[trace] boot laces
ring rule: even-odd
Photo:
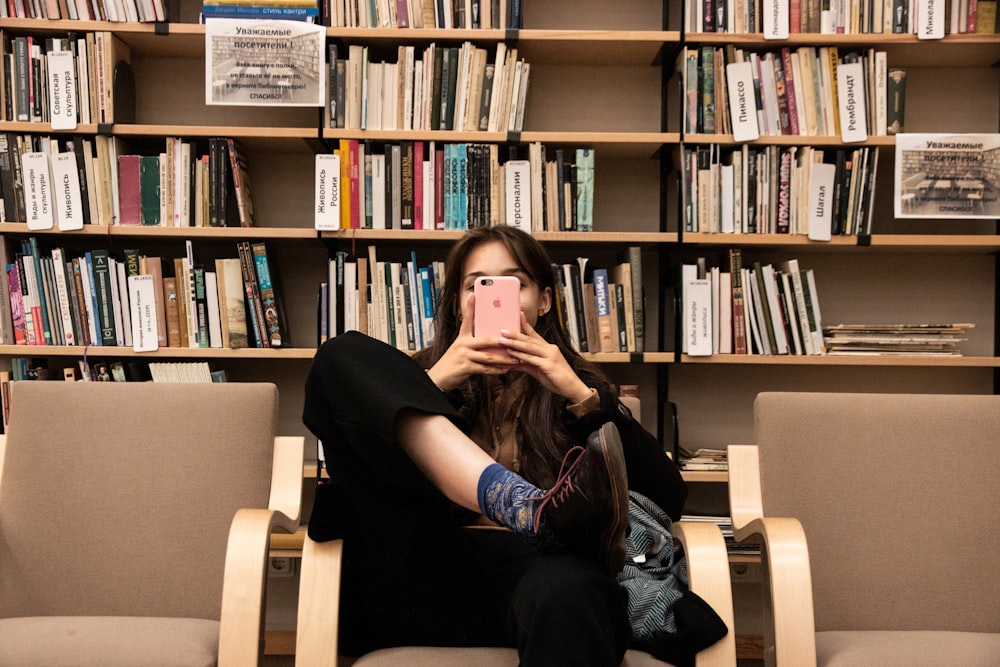
[[[558,507],[576,488],[573,483],[572,474],[584,458],[585,449],[580,446],[574,446],[568,450],[564,457],[557,477],[551,488],[542,495],[528,498],[528,500],[535,500],[539,501],[534,512],[533,523],[535,533],[539,533],[541,514],[550,503],[554,507]]]

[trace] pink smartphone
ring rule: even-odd
[[[480,337],[485,336],[499,337],[502,329],[513,331],[520,331],[520,280],[512,276],[483,276],[476,278],[474,285],[475,303],[474,336]]]

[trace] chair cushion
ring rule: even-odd
[[[0,619],[0,665],[16,665],[20,667],[136,667],[215,667],[217,659],[219,636],[219,621],[183,618],[54,616],[50,617],[27,617]]]
[[[516,667],[519,663],[517,651],[511,648],[496,648],[414,647],[398,647],[380,650],[367,654],[352,664],[352,667],[395,667],[402,665],[409,667],[466,667],[471,664],[480,667]],[[621,667],[663,667],[668,665],[647,653],[635,650],[628,650]]]
[[[937,667],[943,665],[960,665],[964,667],[995,667],[1000,664],[1000,634],[950,631],[825,631],[816,633],[817,664],[823,667]]]

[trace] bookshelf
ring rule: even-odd
[[[254,228],[89,227],[77,232],[30,232],[24,223],[0,223],[0,234],[18,242],[30,235],[82,249],[139,247],[145,252],[179,257],[188,238],[206,259],[233,255],[236,240],[267,240],[277,249],[292,341],[286,349],[161,349],[154,353],[135,353],[126,348],[88,348],[88,357],[210,360],[233,380],[276,381],[281,392],[280,427],[283,433],[308,435],[301,423],[302,386],[317,342],[316,289],[326,277],[326,262],[333,250],[348,250],[362,256],[368,244],[377,244],[381,257],[399,260],[415,249],[421,260],[441,259],[460,232],[359,229],[316,233],[312,216],[314,155],[340,140],[469,142],[594,148],[597,152],[594,232],[539,232],[556,260],[563,263],[585,254],[598,264],[611,265],[617,250],[629,245],[642,246],[648,346],[643,354],[611,353],[592,355],[618,382],[640,384],[643,403],[654,407],[669,399],[678,405],[681,444],[693,449],[750,441],[753,432],[752,401],[758,391],[784,389],[815,390],[995,393],[1000,385],[997,291],[999,238],[995,221],[895,220],[890,206],[894,136],[871,136],[863,145],[881,149],[873,233],[864,247],[856,237],[837,237],[824,243],[778,234],[733,235],[682,231],[680,179],[672,156],[682,146],[738,146],[730,134],[683,134],[676,56],[683,46],[728,46],[767,51],[784,45],[886,50],[889,64],[908,68],[906,132],[997,132],[1000,118],[1000,35],[966,34],[925,42],[912,35],[839,35],[793,34],[788,40],[764,40],[760,34],[692,33],[681,29],[682,4],[641,0],[564,0],[525,2],[523,28],[512,35],[500,30],[327,28],[327,40],[390,51],[401,45],[460,44],[467,40],[490,50],[500,41],[516,38],[519,54],[532,63],[531,88],[522,132],[365,131],[327,128],[318,109],[211,106],[204,105],[205,31],[197,22],[198,1],[180,0],[178,20],[162,25],[37,19],[0,19],[0,29],[11,34],[51,35],[109,30],[129,45],[137,92],[135,123],[112,125],[110,133],[145,148],[170,137],[201,138],[228,136],[239,138],[248,156],[261,224]],[[961,358],[756,356],[690,357],[674,353],[679,339],[674,270],[679,263],[700,256],[716,257],[736,245],[748,256],[766,262],[795,257],[817,272],[825,323],[878,320],[976,322]],[[0,369],[14,356],[44,357],[56,365],[72,365],[85,353],[81,347],[0,346]],[[754,145],[841,147],[839,136],[762,136]],[[38,123],[0,122],[0,132],[61,135]],[[693,487],[723,487],[726,473],[685,472]],[[643,425],[659,434],[662,420],[655,409],[646,409]],[[74,133],[93,136],[104,129],[95,123],[80,125]]]
[[[641,357],[628,353],[593,354],[622,383],[638,383],[652,405],[658,385],[658,366],[674,361],[673,353],[659,343],[663,337],[658,295],[661,250],[679,238],[666,228],[660,184],[662,147],[676,145],[681,135],[664,120],[662,62],[680,40],[680,31],[656,28],[668,25],[662,5],[631,0],[612,13],[600,2],[548,4],[526,9],[523,30],[474,30],[327,28],[327,40],[391,51],[400,45],[459,44],[467,40],[487,49],[514,37],[521,56],[533,64],[531,93],[522,133],[366,131],[328,128],[316,109],[212,106],[204,104],[205,28],[196,22],[200,3],[181,0],[175,20],[166,25],[35,19],[0,19],[0,29],[9,35],[51,36],[109,30],[128,46],[137,90],[134,122],[102,127],[96,123],[80,124],[72,133],[58,133],[41,123],[1,122],[0,131],[50,136],[112,134],[145,153],[169,136],[203,141],[215,135],[238,138],[249,160],[261,224],[255,228],[90,227],[77,232],[30,232],[24,223],[0,223],[0,233],[15,243],[34,234],[41,242],[81,249],[138,247],[143,253],[182,256],[184,240],[191,240],[201,260],[235,255],[230,250],[237,240],[267,240],[277,252],[290,323],[291,345],[281,349],[216,349],[162,348],[152,353],[137,353],[128,348],[87,348],[91,358],[208,360],[227,371],[231,379],[274,379],[282,390],[282,432],[305,433],[294,406],[317,341],[315,291],[325,277],[327,253],[339,248],[363,253],[367,244],[376,244],[381,255],[391,260],[414,248],[422,259],[440,259],[460,233],[380,230],[347,230],[318,233],[312,228],[312,156],[344,138],[386,142],[413,140],[490,143],[525,146],[535,141],[551,147],[592,147],[598,154],[594,233],[548,232],[541,234],[557,261],[568,262],[581,255],[612,264],[615,251],[629,245],[642,246],[645,266],[647,352]],[[27,356],[46,359],[54,366],[72,366],[84,353],[83,347],[0,346],[0,359]],[[656,431],[654,410],[646,427]]]

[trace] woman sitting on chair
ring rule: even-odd
[[[618,666],[629,643],[630,631],[623,594],[614,576],[623,568],[629,487],[653,500],[677,521],[687,492],[679,473],[653,436],[644,431],[613,393],[604,374],[572,349],[553,309],[555,288],[550,257],[534,238],[509,226],[473,229],[453,246],[435,315],[436,339],[413,357],[361,334],[350,331],[326,342],[317,353],[306,387],[304,422],[323,444],[331,481],[319,489],[309,531],[315,540],[344,538],[340,642],[343,654],[356,655],[381,647],[409,645],[517,647],[523,665]],[[499,337],[473,337],[474,301],[472,286],[477,276],[516,276],[520,282],[520,330],[504,330]],[[486,523],[509,530],[467,530],[468,525]]]

